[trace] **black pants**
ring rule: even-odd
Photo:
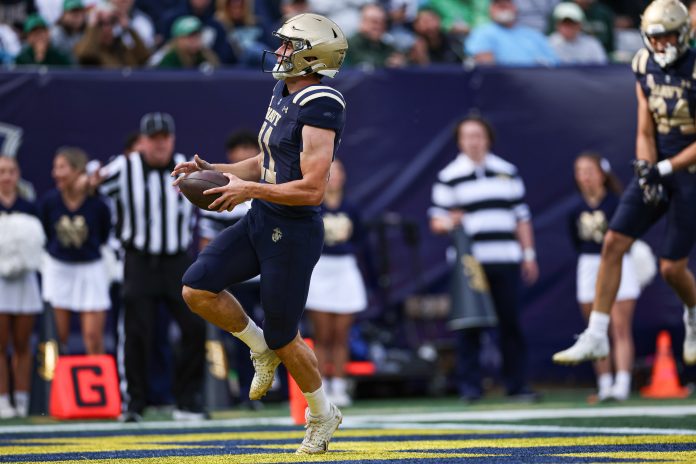
[[[498,319],[498,329],[504,382],[508,394],[520,393],[526,389],[527,359],[526,346],[519,321],[519,304],[520,266],[516,264],[490,264],[483,267],[490,286],[490,290]],[[465,329],[458,332],[458,362],[459,392],[462,396],[473,397],[482,396],[480,363],[481,333],[483,329]]]
[[[125,332],[125,364],[129,411],[142,413],[146,405],[147,377],[153,327],[157,322],[155,317],[158,303],[163,301],[181,330],[181,344],[175,364],[173,392],[178,408],[196,411],[202,410],[203,402],[203,387],[205,367],[205,321],[189,310],[181,295],[181,277],[192,261],[186,254],[171,256],[152,256],[133,251],[126,251],[124,282]]]

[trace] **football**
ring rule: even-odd
[[[203,192],[209,189],[226,185],[229,183],[229,179],[219,172],[211,170],[197,171],[187,175],[178,185],[179,189],[190,202],[202,209],[209,210],[208,206],[216,199],[220,197],[220,194],[203,195]]]

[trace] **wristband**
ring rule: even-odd
[[[656,167],[661,177],[665,177],[673,173],[673,166],[669,160],[662,160],[656,164]]]
[[[536,253],[534,248],[529,247],[523,249],[523,260],[526,261],[535,261],[536,259]]]

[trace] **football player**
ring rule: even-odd
[[[587,328],[571,347],[554,355],[553,360],[558,363],[569,364],[606,357],[610,349],[607,334],[610,310],[616,297],[621,277],[622,258],[636,239],[644,234],[659,218],[666,215],[667,225],[660,253],[660,272],[684,304],[685,337],[683,355],[686,364],[696,364],[696,286],[693,275],[687,267],[689,254],[696,239],[696,145],[696,51],[689,48],[690,24],[688,11],[679,0],[656,0],[645,9],[641,23],[641,31],[646,48],[639,51],[633,61],[633,70],[637,79],[638,121],[636,147],[635,176],[625,192],[611,221],[603,245],[594,301]]]
[[[297,454],[326,453],[330,439],[342,420],[342,414],[326,397],[314,352],[305,344],[297,329],[306,302],[311,274],[322,250],[324,230],[320,210],[331,164],[340,141],[345,119],[345,102],[341,93],[321,82],[323,76],[334,77],[342,64],[348,47],[345,35],[334,22],[317,14],[302,14],[289,19],[273,34],[282,41],[277,51],[264,51],[264,69],[278,79],[258,137],[261,152],[254,158],[233,164],[210,164],[199,158],[177,165],[171,175],[175,176],[203,169],[214,169],[224,173],[230,180],[226,186],[207,190],[207,194],[220,193],[220,197],[210,204],[211,209],[228,210],[249,199],[253,199],[251,210],[244,218],[218,235],[202,252],[183,277],[183,295],[191,310],[236,336],[250,347],[255,373],[249,393],[250,399],[260,399],[271,386],[276,368],[282,362],[296,381],[308,401],[306,434]],[[265,318],[262,331],[246,314],[236,299],[226,289],[232,284],[244,281],[261,274],[261,297]]]

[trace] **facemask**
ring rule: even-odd
[[[655,52],[653,55],[655,60],[659,66],[663,68],[673,63],[678,57],[678,50],[673,44],[667,44],[663,52]]]

